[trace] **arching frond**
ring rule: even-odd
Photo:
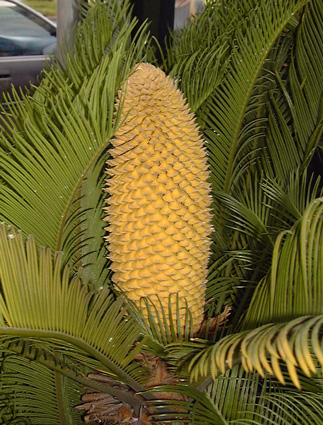
[[[27,240],[25,249],[21,233],[16,233],[12,228],[7,236],[3,223],[0,227],[0,279],[2,287],[2,293],[0,297],[0,334],[3,345],[8,338],[9,344],[12,338],[35,338],[46,341],[55,340],[60,341],[62,351],[67,344],[73,359],[73,346],[79,351],[79,361],[83,356],[95,359],[104,368],[117,375],[132,385],[137,386],[131,375],[136,376],[136,371],[131,363],[140,348],[140,343],[135,349],[135,345],[140,339],[141,329],[137,323],[127,315],[122,298],[114,301],[107,288],[95,293],[91,292],[77,276],[69,280],[69,267],[62,268],[62,255],[58,253],[53,262],[50,250],[41,249],[38,258],[35,241],[31,237]],[[66,350],[65,355],[69,355]]]
[[[23,102],[11,107],[11,112],[14,123],[7,133],[1,132],[0,164],[1,168],[0,201],[1,219],[22,229],[25,235],[33,234],[40,245],[48,246],[55,250],[64,250],[64,261],[77,260],[82,264],[83,248],[91,237],[95,242],[89,248],[99,253],[103,227],[101,218],[100,177],[96,181],[92,178],[99,175],[107,156],[109,141],[118,125],[119,120],[115,110],[115,98],[118,90],[134,64],[145,57],[145,35],[141,30],[131,42],[132,33],[136,22],[131,20],[127,2],[121,4],[117,1],[107,3],[99,1],[91,10],[77,32],[74,56],[68,55],[66,67],[63,71],[58,65],[53,65],[32,97],[26,97]],[[89,211],[96,220],[90,234],[87,227]],[[85,179],[87,194],[82,193],[82,185]],[[97,199],[93,204],[92,191],[96,193]],[[95,282],[99,286],[104,282],[103,278]],[[86,258],[84,265],[92,261]]]
[[[287,425],[292,421],[300,425],[319,424],[322,417],[319,403],[322,398],[322,392],[319,384],[315,385],[312,379],[300,375],[303,391],[297,391],[289,387],[280,385],[276,380],[269,377],[261,378],[257,372],[246,373],[240,363],[231,370],[227,370],[223,376],[219,376],[207,386],[205,394],[200,393],[200,387],[188,387],[183,385],[174,387],[162,387],[154,389],[158,394],[165,391],[164,396],[174,390],[178,400],[182,396],[182,401],[164,402],[160,401],[156,403],[157,407],[176,410],[169,416],[174,419],[182,419],[183,423],[205,424],[212,423],[221,423],[221,419],[225,423],[240,425],[248,424],[259,425],[269,424],[274,425]],[[181,405],[184,409],[180,411],[181,417],[177,410]],[[160,418],[166,418],[168,414],[164,413]],[[312,406],[312,411],[308,413]],[[286,379],[288,384],[288,375]]]
[[[291,230],[282,232],[276,240],[273,255],[271,270],[262,282],[260,282],[255,292],[242,326],[247,329],[272,321],[279,322],[302,315],[311,314],[322,314],[322,300],[323,252],[322,248],[323,234],[323,199],[319,198],[310,203],[300,219]]]
[[[170,73],[178,79],[179,85],[190,98],[190,81],[195,93],[198,89],[201,102],[195,110],[195,100],[191,102],[207,143],[212,174],[211,178],[215,200],[212,206],[214,211],[214,254],[210,264],[227,263],[226,267],[218,268],[215,275],[210,273],[208,291],[212,299],[216,293],[229,304],[233,297],[239,309],[237,316],[244,310],[257,283],[266,273],[266,268],[270,263],[271,252],[264,258],[263,246],[254,247],[253,252],[248,244],[268,236],[268,240],[274,241],[275,236],[279,230],[271,218],[272,210],[265,204],[270,202],[255,182],[262,176],[256,177],[255,173],[259,171],[259,159],[269,162],[262,166],[272,177],[272,166],[266,145],[266,134],[268,134],[268,104],[272,92],[278,98],[282,97],[283,88],[276,80],[275,71],[286,79],[285,61],[290,57],[293,41],[300,27],[300,19],[303,9],[307,2],[262,2],[245,1],[240,4],[234,1],[227,3],[212,1],[206,6],[206,11],[175,37],[177,45],[174,49],[176,56],[170,56]],[[210,73],[207,67],[192,67],[206,56],[202,49],[215,45],[218,37],[227,48],[219,59],[224,74],[220,84],[206,84],[205,88],[202,83],[208,81]],[[249,219],[247,228],[240,223],[234,222],[235,228],[228,230],[227,212],[222,203],[218,202],[217,196],[224,197],[229,196],[240,201]],[[245,265],[256,259],[258,254],[262,256],[259,262],[261,273],[245,273]],[[266,216],[270,216],[269,228],[256,226],[254,221],[259,211]],[[248,210],[251,196],[255,196],[257,209],[253,218]],[[253,237],[244,237],[243,232],[250,231],[253,219]],[[222,291],[220,287],[223,281],[228,282],[228,290]],[[290,116],[284,105],[284,120]],[[264,203],[257,197],[260,192]],[[292,137],[289,126],[286,132]],[[254,185],[249,191],[244,188]],[[244,217],[241,210],[238,218]],[[292,140],[295,150],[297,143]],[[280,132],[281,139],[279,143],[284,143]]]
[[[242,281],[247,282],[244,286],[249,288],[250,293],[265,276],[270,273],[274,246],[277,236],[283,231],[289,231],[296,221],[300,219],[308,207],[321,193],[319,186],[320,181],[319,177],[314,183],[312,178],[308,178],[305,172],[302,176],[298,171],[290,176],[290,180],[287,186],[272,179],[260,179],[254,177],[252,181],[247,177],[241,185],[241,192],[234,197],[221,193],[215,196],[227,213],[225,225],[234,230],[233,248],[230,252],[229,257],[231,261],[230,276],[231,281],[235,275],[238,282],[232,287],[240,285]],[[246,297],[246,290],[242,289],[245,298],[242,303],[238,290],[235,294],[237,300],[235,311],[238,318],[251,300]],[[218,279],[211,283],[213,292],[224,281],[223,268],[219,267],[220,261],[219,259],[214,272]],[[251,308],[250,311],[259,311]]]
[[[116,95],[136,62],[152,59],[144,25],[135,36],[136,20],[132,20],[129,0],[90,0],[84,10],[82,22],[77,29],[74,55],[68,54],[64,64],[53,63],[39,86],[20,99],[15,91],[5,120],[8,131],[0,128],[0,219],[23,230],[19,233],[0,224],[0,386],[0,420],[37,424],[78,424],[80,416],[72,410],[81,388],[88,387],[136,405],[136,421],[144,399],[156,398],[156,419],[165,423],[260,425],[314,425],[322,423],[322,382],[317,378],[323,366],[323,290],[323,203],[319,181],[306,175],[306,168],[320,142],[323,127],[322,78],[323,0],[248,0],[208,1],[205,11],[171,40],[163,65],[186,96],[207,144],[213,191],[214,241],[208,276],[206,318],[199,333],[192,335],[190,312],[186,314],[185,323],[179,323],[178,309],[158,309],[146,299],[142,306],[149,312],[147,320],[121,296],[116,300],[107,286],[110,276],[103,240],[103,169],[108,156],[107,148],[119,125],[123,99],[116,103]],[[157,357],[168,380],[146,378],[152,370],[140,359],[145,356],[150,360]],[[86,376],[88,371],[103,372],[109,376],[104,384]],[[226,321],[228,314],[227,304],[233,306],[230,321]],[[48,412],[41,410],[48,399]],[[164,382],[177,384],[160,387]],[[43,382],[37,378],[43,373]]]
[[[247,372],[257,371],[263,377],[267,374],[274,375],[283,385],[285,381],[282,371],[282,364],[286,365],[290,378],[296,387],[301,388],[296,368],[300,368],[308,377],[319,372],[314,362],[323,365],[323,357],[321,331],[323,323],[323,316],[308,317],[304,316],[284,324],[269,324],[252,330],[230,335],[221,339],[214,345],[200,352],[191,360],[189,368],[194,379],[201,375],[206,377],[210,372],[214,379],[218,373],[224,374],[227,367],[232,368],[235,359],[241,362]]]
[[[253,1],[245,1],[242,8],[243,13],[249,12],[243,19],[239,20],[235,33],[235,43],[232,47],[231,65],[222,84],[217,89],[213,95],[203,107],[203,120],[210,128],[205,135],[209,143],[210,160],[212,172],[212,181],[215,191],[223,191],[228,193],[230,189],[237,170],[235,168],[240,145],[243,125],[248,108],[250,97],[270,50],[288,23],[299,9],[305,5],[307,1],[294,1],[290,2],[276,1],[273,5],[261,0],[255,5]],[[222,8],[227,8],[227,4],[223,4]]]

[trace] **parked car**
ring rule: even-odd
[[[44,16],[23,4],[17,0],[0,0],[0,99],[2,93],[9,90],[12,84],[17,87],[25,86],[31,82],[35,83],[41,71],[45,66],[50,54],[55,50],[56,44],[56,24],[52,22]]]

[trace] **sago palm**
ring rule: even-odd
[[[159,65],[154,53],[158,48],[150,38],[146,24],[139,28],[126,0],[90,1],[77,29],[73,53],[67,54],[65,64],[52,64],[37,88],[8,100],[9,112],[3,112],[5,125],[0,134],[0,283],[0,362],[0,423],[45,425],[95,423],[142,423],[315,425],[323,423],[322,346],[323,308],[323,198],[319,172],[312,172],[314,156],[320,168],[323,117],[323,0],[248,0],[208,1],[205,11],[180,32],[171,36]]]

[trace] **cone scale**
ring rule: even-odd
[[[209,260],[211,226],[209,173],[205,149],[193,116],[183,96],[171,78],[152,65],[143,63],[136,66],[125,85],[121,124],[112,141],[111,158],[108,162],[108,175],[106,191],[109,195],[106,210],[109,257],[112,263],[113,281],[138,306],[142,297],[149,297],[159,310],[158,296],[164,309],[168,312],[169,294],[178,294],[181,323],[185,321],[186,301],[192,315],[194,330],[198,329],[203,318],[208,258]],[[172,311],[176,313],[176,296],[171,296]]]

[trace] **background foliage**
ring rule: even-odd
[[[50,18],[56,17],[56,0],[23,0],[23,3],[41,13],[48,17],[52,17]]]
[[[247,0],[210,1],[204,12],[179,33],[173,35],[160,65],[179,85],[196,117],[208,149],[213,197],[214,231],[205,307],[206,321],[200,334],[192,336],[189,329],[182,335],[177,335],[173,327],[143,319],[139,311],[111,288],[109,266],[103,241],[104,170],[111,138],[119,126],[122,101],[116,106],[116,94],[136,63],[141,61],[156,62],[146,25],[139,28],[131,17],[128,1],[92,1],[77,30],[74,54],[68,56],[65,64],[52,64],[39,87],[30,89],[21,102],[15,94],[6,121],[8,129],[0,132],[0,216],[2,221],[0,239],[0,313],[1,365],[0,423],[76,424],[84,422],[80,411],[75,409],[87,388],[111,395],[131,408],[133,417],[141,417],[144,408],[154,412],[155,421],[194,424],[322,424],[322,367],[323,201],[320,177],[322,164],[323,86],[323,4],[322,0],[259,1]],[[156,362],[167,361],[166,379],[151,381]],[[105,373],[111,380],[104,383],[90,378],[89,372]],[[176,322],[176,311],[170,315]]]

